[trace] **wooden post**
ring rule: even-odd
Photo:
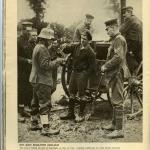
[[[121,10],[120,13],[121,11],[121,23],[123,23],[123,15],[122,8],[125,7],[126,7],[126,0],[120,0],[121,8],[120,6]]]

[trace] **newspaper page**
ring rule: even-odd
[[[4,137],[4,145],[3,149],[10,150],[92,150],[128,150],[132,149],[141,150],[148,150],[150,147],[150,127],[149,110],[150,106],[149,99],[150,65],[149,41],[150,37],[149,22],[149,8],[150,4],[148,0],[6,0],[5,5],[5,75],[6,79],[5,90],[5,113],[4,118],[5,122]]]

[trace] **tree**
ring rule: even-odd
[[[55,36],[58,40],[59,39],[62,38],[65,34],[65,28],[63,24],[61,24],[54,22],[55,23],[50,23],[50,28],[54,30]]]
[[[27,3],[28,1],[30,7],[33,11],[35,14],[35,18],[34,16],[31,20],[33,24],[33,27],[37,29],[39,34],[40,31],[42,31],[40,30],[48,24],[42,21],[44,17],[45,10],[46,0],[27,0]]]
[[[107,5],[107,9],[110,9],[114,11],[115,13],[120,14],[120,4],[119,0],[107,0],[104,2],[106,2],[108,6]]]
[[[30,8],[33,10],[36,16],[36,18],[40,19],[44,17],[45,9],[46,1],[44,0],[27,0],[29,3]]]

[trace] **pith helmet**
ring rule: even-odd
[[[50,39],[54,39],[54,31],[48,28],[43,28],[38,36],[39,38]]]

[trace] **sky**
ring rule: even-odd
[[[105,30],[104,22],[108,19],[117,17],[116,14],[113,13],[113,11],[106,9],[106,6],[108,6],[108,0],[47,0],[46,12],[45,15],[44,20],[48,22],[57,22],[63,24],[67,27],[68,27],[74,23],[75,22],[77,22],[83,19],[86,13],[91,13],[95,18],[93,24],[94,29],[95,27],[95,34],[94,36],[96,40],[97,38],[100,40],[108,38],[106,34],[104,28]],[[27,0],[18,0],[18,16],[17,20],[19,21],[21,19],[30,18],[34,16],[34,14],[33,12],[28,5],[29,4],[25,1]],[[134,12],[136,16],[141,19],[142,17],[142,0],[127,0],[127,5],[133,6],[134,8]]]

